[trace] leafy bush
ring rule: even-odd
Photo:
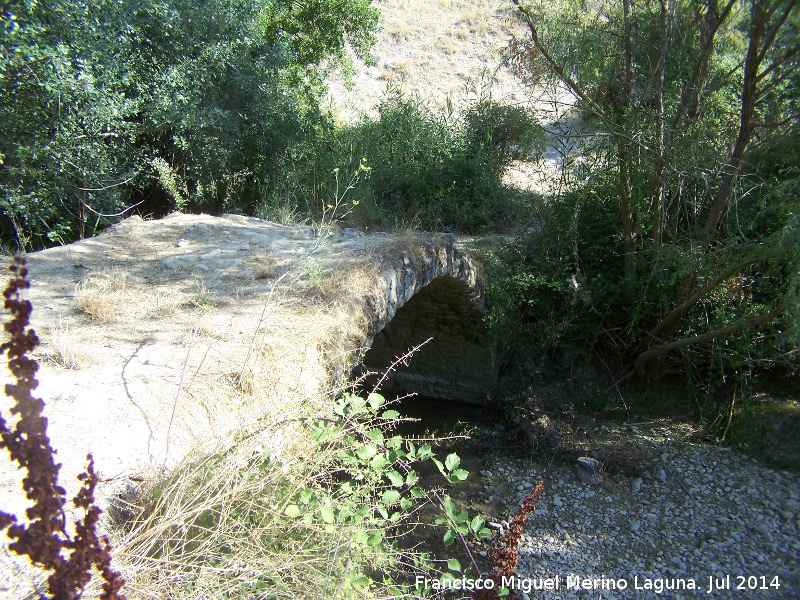
[[[319,0],[303,4],[287,1],[234,0],[190,2],[186,0],[101,1],[79,4],[58,0],[46,3],[16,0],[3,4],[2,50],[0,114],[5,129],[0,140],[0,203],[5,217],[0,226],[0,240],[28,250],[92,235],[136,205],[142,214],[164,214],[175,209],[252,212],[262,194],[277,185],[288,148],[301,142],[325,120],[318,107],[325,59],[344,60],[347,41],[358,54],[367,57],[379,14],[369,0]]]
[[[267,415],[253,430],[239,434],[231,446],[217,454],[185,464],[143,498],[144,513],[126,526],[130,529],[123,544],[125,562],[137,568],[137,584],[157,593],[167,585],[177,597],[194,598],[213,593],[226,599],[255,594],[265,597],[329,597],[356,598],[371,593],[393,597],[424,592],[409,584],[417,571],[434,578],[442,575],[436,564],[417,552],[404,550],[398,542],[412,524],[411,519],[421,501],[433,500],[443,508],[444,544],[472,536],[482,539],[491,535],[480,517],[469,519],[466,512],[457,512],[451,498],[430,488],[417,472],[414,464],[431,459],[449,481],[457,482],[468,477],[455,453],[439,462],[429,445],[418,446],[391,433],[399,413],[386,407],[384,397],[374,393],[365,398],[346,393],[334,401],[331,414],[298,419],[301,450],[279,458],[259,450],[262,438],[286,434],[287,423]]]
[[[513,159],[533,154],[542,131],[531,115],[521,109],[483,102],[469,108],[463,118],[431,111],[420,101],[393,91],[380,105],[378,118],[350,127],[328,129],[314,147],[294,165],[292,184],[270,202],[273,206],[282,203],[287,195],[300,194],[296,201],[304,214],[317,215],[336,195],[334,190],[357,173],[361,164],[367,164],[371,172],[352,189],[350,197],[356,204],[349,218],[350,223],[363,227],[378,228],[411,224],[429,230],[445,229],[462,232],[474,232],[508,225],[523,205],[518,193],[502,184],[501,175]]]
[[[510,274],[510,284],[533,297],[517,305],[519,313],[539,311],[547,304],[551,286],[529,285],[543,277],[557,281],[575,275],[576,309],[562,312],[570,330],[580,330],[588,343],[617,359],[619,378],[634,370],[641,376],[677,369],[714,382],[745,376],[755,368],[780,366],[797,371],[799,303],[797,158],[798,152],[797,70],[784,53],[797,42],[797,6],[780,2],[768,11],[766,0],[743,5],[728,4],[721,13],[708,6],[693,11],[680,4],[600,3],[595,14],[605,14],[608,28],[597,29],[594,14],[578,2],[562,2],[557,10],[516,0],[517,14],[527,29],[525,37],[512,39],[508,53],[522,76],[565,86],[572,91],[582,118],[584,170],[583,178],[539,207],[535,226],[542,232],[533,249],[555,246],[554,262],[534,259],[517,266]],[[681,52],[671,52],[680,39]]]

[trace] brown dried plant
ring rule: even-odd
[[[13,317],[4,327],[11,338],[0,346],[0,354],[7,353],[9,369],[17,382],[5,385],[5,393],[16,401],[10,413],[18,418],[14,431],[10,430],[4,418],[0,414],[0,446],[8,449],[11,459],[28,471],[22,483],[26,497],[34,503],[26,511],[27,523],[18,523],[15,515],[0,511],[0,531],[8,528],[7,537],[14,541],[7,547],[18,555],[29,557],[32,563],[51,573],[47,579],[50,597],[54,600],[81,599],[85,586],[90,582],[93,566],[103,578],[101,600],[125,600],[125,596],[119,593],[124,583],[119,574],[111,569],[110,545],[107,537],[98,538],[97,525],[101,511],[94,503],[94,491],[99,480],[90,454],[86,471],[78,476],[83,485],[73,501],[75,507],[84,511],[84,519],[75,523],[75,535],[71,537],[66,533],[66,520],[64,510],[66,490],[57,484],[60,465],[53,462],[54,451],[46,432],[48,420],[42,416],[44,401],[31,395],[39,384],[35,376],[40,364],[28,356],[40,343],[35,331],[29,327],[32,304],[21,298],[21,292],[29,287],[24,257],[15,257],[10,269],[13,276],[4,292],[4,306]],[[65,558],[61,551],[70,551],[69,557]],[[48,597],[39,593],[40,600]]]
[[[492,589],[486,589],[476,590],[471,597],[475,600],[500,600],[498,590],[503,579],[512,577],[519,560],[518,548],[523,533],[524,527],[528,520],[529,516],[535,512],[536,504],[544,487],[543,481],[539,481],[537,485],[523,501],[519,509],[509,524],[508,530],[503,539],[503,546],[499,547],[491,554],[496,568],[495,572],[489,575],[489,579],[493,580],[495,584]],[[512,595],[512,600],[516,596]]]

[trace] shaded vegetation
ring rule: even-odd
[[[327,130],[319,139],[318,146],[294,163],[282,195],[264,202],[265,217],[274,214],[284,201],[302,214],[315,218],[338,201],[336,217],[352,225],[371,230],[411,226],[419,229],[473,232],[506,227],[513,223],[519,210],[527,210],[525,199],[520,193],[500,182],[502,175],[513,159],[534,157],[542,138],[542,130],[528,110],[484,101],[469,106],[464,116],[436,113],[418,99],[393,91],[380,105],[378,118],[352,126]]]
[[[0,140],[0,185],[3,216],[0,233],[3,244],[31,250],[92,235],[135,208],[143,214],[162,215],[174,210],[253,212],[261,196],[277,185],[290,148],[313,136],[325,122],[318,105],[326,65],[347,63],[346,44],[367,59],[379,13],[368,0],[316,0],[300,3],[281,0],[234,0],[192,2],[167,0],[77,3],[10,0],[2,4],[0,118],[5,125]]]
[[[533,82],[555,82],[567,87],[578,100],[576,113],[586,140],[580,152],[588,159],[567,174],[568,186],[536,206],[531,228],[495,258],[499,274],[488,290],[495,301],[494,318],[520,324],[536,343],[554,349],[580,341],[601,354],[612,367],[617,380],[633,375],[650,379],[669,372],[687,373],[695,385],[712,392],[732,382],[745,383],[757,370],[770,369],[779,376],[797,373],[800,313],[800,198],[798,194],[798,55],[800,12],[796,2],[755,0],[746,4],[707,2],[602,3],[598,5],[566,2],[556,12],[546,5],[515,2],[527,35],[512,39],[508,57],[521,76]]]

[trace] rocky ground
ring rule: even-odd
[[[540,479],[546,486],[535,513],[524,530],[517,570],[522,598],[570,599],[575,598],[797,598],[800,594],[800,569],[797,558],[800,553],[800,475],[771,469],[729,448],[692,443],[675,426],[613,426],[604,433],[623,439],[641,451],[640,476],[602,474],[600,484],[590,485],[580,482],[574,464],[557,464],[498,455],[489,457],[465,504],[469,510],[483,514],[497,532],[491,543],[474,546],[484,568],[489,568],[489,554],[522,500]],[[596,580],[583,583],[590,589],[567,588],[567,577]],[[559,590],[541,591],[535,587],[558,576]],[[712,577],[714,591],[707,595]]]

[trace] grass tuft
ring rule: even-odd
[[[125,308],[123,300],[125,295],[127,274],[123,271],[117,270],[112,270],[87,279],[78,286],[75,296],[75,308],[95,320],[103,322],[109,322],[121,319]]]
[[[82,370],[97,366],[98,352],[95,346],[79,337],[64,320],[60,320],[48,326],[48,345],[45,351],[46,357],[59,366],[68,370]]]

